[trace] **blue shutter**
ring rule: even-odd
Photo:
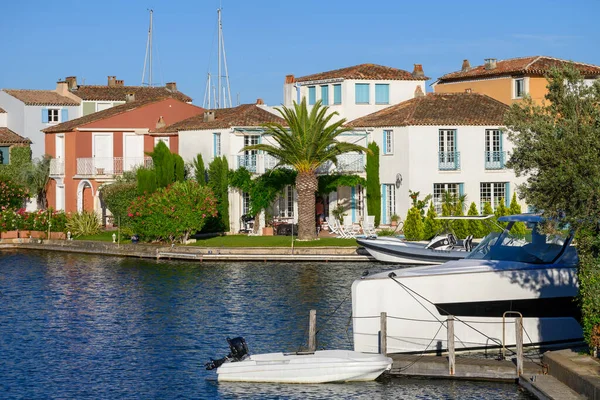
[[[217,157],[217,133],[213,133],[213,157]]]
[[[505,185],[505,203],[506,207],[510,207],[511,196],[510,195],[510,182],[506,182]]]
[[[378,104],[389,104],[389,84],[376,84],[375,87],[375,103]]]
[[[453,129],[454,137],[454,155],[455,169],[460,169],[460,154],[458,148],[458,131],[456,128],[454,131]]]
[[[464,183],[459,183],[459,188],[458,186],[459,192],[459,196],[465,195],[464,194]]]
[[[382,224],[386,224],[388,223],[387,218],[387,195],[386,190],[387,188],[385,184],[381,184],[381,194],[382,192],[381,199],[381,203],[382,217],[381,215]]]
[[[369,95],[370,85],[368,84],[362,84],[356,83],[355,86],[355,94],[356,104],[369,104]]]
[[[328,85],[325,85],[321,86],[321,96],[322,104],[325,105],[329,105],[329,87]]]
[[[500,139],[499,137],[500,145],[500,164],[501,168],[504,168],[505,162],[505,158],[503,150],[503,132],[504,131],[500,130]]]
[[[43,108],[41,109],[42,115],[42,123],[48,123],[48,110],[47,108]]]
[[[340,104],[342,103],[341,94],[341,84],[334,84],[333,87],[334,94],[333,95],[333,104]]]
[[[352,221],[355,222],[356,222],[356,189],[355,187],[351,187],[351,201],[352,217]]]
[[[314,86],[309,86],[308,89],[308,104],[310,105],[314,105],[316,102],[316,87]]]
[[[386,130],[383,130],[383,154],[387,154],[387,137]]]
[[[68,121],[68,109],[62,109],[61,112],[61,122],[65,122]]]

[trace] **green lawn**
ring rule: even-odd
[[[204,239],[199,239],[191,246],[208,247],[291,247],[292,243],[292,236],[258,236],[236,235],[228,235]],[[302,241],[294,240],[294,247],[357,247],[356,239],[342,239],[328,237],[330,238],[322,238],[312,241]]]
[[[110,230],[112,231],[102,231],[96,235],[84,236],[75,237],[74,240],[86,240],[97,241],[112,242],[112,237],[113,233],[118,235],[118,233],[115,229],[114,231]],[[130,240],[124,240],[123,236],[121,234],[121,243],[130,243]]]

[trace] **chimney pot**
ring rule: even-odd
[[[285,84],[290,84],[295,82],[295,76],[292,74],[288,75],[286,75],[285,80]]]
[[[61,95],[65,95],[69,88],[68,85],[69,84],[65,81],[58,81],[56,85],[56,92]]]
[[[126,101],[127,103],[135,101],[135,93],[131,92],[126,94]]]
[[[259,98],[258,98],[256,102],[256,105],[264,105],[264,103],[263,99]]]
[[[424,73],[423,69],[422,64],[414,64],[414,69],[412,73],[413,77],[417,77],[421,78],[425,76]]]
[[[167,125],[166,124],[162,116],[160,116],[156,124],[156,129],[158,129],[162,128]]]
[[[215,112],[213,111],[205,111],[204,113],[203,120],[204,122],[208,122],[216,120],[215,119]]]
[[[116,86],[116,76],[108,76],[108,80],[107,84],[109,87],[113,87]]]
[[[124,80],[115,80],[115,86],[120,86],[120,87],[124,86]]]
[[[421,97],[425,96],[424,91],[423,93],[422,89],[420,85],[417,85],[415,90],[414,93],[414,98]]]
[[[75,76],[68,76],[70,77],[66,77],[65,80],[67,82],[69,91],[70,90],[76,88],[77,84],[77,80]]]
[[[464,72],[465,72],[471,69],[471,67],[468,59],[464,59],[462,64],[461,71]]]
[[[497,59],[495,58],[488,58],[486,59],[485,60],[485,69],[488,70],[492,70],[496,68],[497,64]]]
[[[167,82],[166,85],[166,89],[172,92],[177,92],[177,86],[176,82]]]

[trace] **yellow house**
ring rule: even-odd
[[[464,60],[461,70],[445,74],[432,84],[434,92],[439,93],[471,92],[485,94],[497,100],[509,105],[516,101],[520,101],[526,94],[540,104],[547,93],[547,81],[545,77],[552,67],[559,67],[571,63],[579,70],[586,80],[592,81],[600,76],[600,66],[570,61],[544,56],[533,56],[501,60],[497,60],[492,58],[486,59],[483,65],[471,67],[468,60]]]

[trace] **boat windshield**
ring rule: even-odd
[[[492,232],[481,241],[466,258],[471,259],[479,259],[509,261],[538,264],[552,263],[561,253],[564,247],[569,244],[568,235],[559,233],[557,234],[548,235],[538,232],[536,223],[527,223],[526,230],[524,235],[514,235],[509,232],[515,222],[509,222],[507,229],[502,232]]]

